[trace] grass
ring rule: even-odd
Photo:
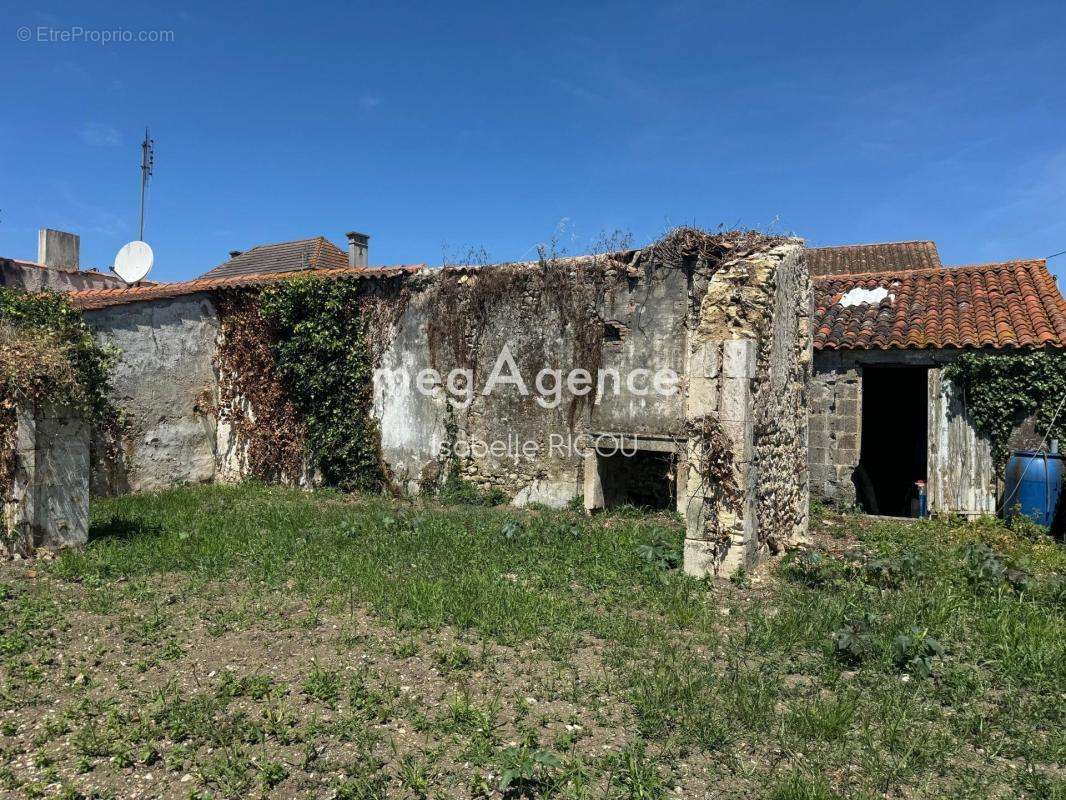
[[[727,582],[695,581],[674,570],[683,532],[673,517],[624,512],[588,518],[577,512],[436,505],[249,485],[184,489],[101,502],[93,507],[92,542],[46,563],[0,566],[0,786],[28,797],[122,797],[153,792],[176,797],[560,797],[569,798],[760,797],[764,798],[1066,796],[1066,617],[1063,550],[1046,539],[1018,536],[991,521],[900,524],[813,510],[815,547]]]

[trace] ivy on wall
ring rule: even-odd
[[[990,439],[994,459],[1000,467],[1007,461],[1009,440],[1016,426],[1027,417],[1034,416],[1040,433],[1050,430],[1048,440],[1057,438],[1066,442],[1066,407],[1053,419],[1066,394],[1066,353],[1059,351],[1039,351],[1022,355],[1010,354],[1006,355],[964,354],[946,368],[944,374],[962,394],[967,412],[977,431]]]
[[[514,354],[519,364],[546,365],[550,362],[549,350],[561,334],[571,339],[573,368],[585,369],[595,376],[602,358],[603,322],[596,310],[603,291],[605,266],[599,258],[565,261],[554,255],[541,253],[535,268],[528,265],[495,265],[474,271],[450,270],[440,275],[431,293],[427,334],[431,363],[442,375],[455,368],[472,370],[478,383],[478,368],[490,368],[497,354],[488,354],[488,360],[482,363],[481,338],[490,329],[492,319],[503,317],[523,333],[524,347]],[[571,429],[580,404],[588,403],[588,396],[571,398],[569,412]],[[507,344],[517,348],[519,337],[511,337]]]
[[[284,386],[275,361],[273,348],[275,341],[273,328],[261,317],[259,295],[256,291],[238,290],[218,293],[215,299],[221,323],[221,333],[216,365],[218,370],[220,392],[218,413],[219,419],[231,425],[236,439],[244,449],[247,473],[266,482],[283,481],[299,482],[305,470],[304,446],[306,429]]]
[[[374,357],[373,336],[374,315],[368,312],[368,299],[359,281],[347,279],[323,279],[308,275],[264,289],[260,299],[260,313],[272,328],[274,339],[272,348],[278,374],[305,427],[307,455],[326,483],[345,490],[377,490],[385,483],[381,462],[379,429],[372,415]]]

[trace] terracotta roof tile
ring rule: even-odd
[[[811,276],[939,268],[942,264],[935,243],[931,241],[909,241],[812,248],[807,248],[807,261]]]
[[[204,274],[200,279],[211,279],[243,275],[289,272],[312,269],[339,269],[348,267],[348,257],[346,253],[323,236],[274,244],[256,246],[234,257]]]
[[[141,286],[129,288],[72,292],[67,295],[74,306],[83,310],[90,310],[138,302],[173,298],[217,290],[263,286],[308,275],[307,269],[285,273],[271,273],[240,275],[216,278],[200,278],[192,281]],[[318,269],[313,272],[314,277],[335,278],[352,277],[381,278],[419,271],[424,265],[372,268],[354,268]]]
[[[982,265],[830,275],[815,277],[815,349],[866,349],[970,347],[1014,348],[1050,346],[1066,347],[1066,304],[1043,259]],[[872,290],[881,287],[887,290],[889,295],[878,303],[841,306],[843,295],[856,288]]]

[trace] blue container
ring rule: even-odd
[[[1014,451],[1007,464],[1004,500],[1006,517],[1008,521],[1019,507],[1021,513],[1031,518],[1040,525],[1051,526],[1062,487],[1064,471],[1063,455],[1031,451]]]

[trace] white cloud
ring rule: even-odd
[[[118,145],[121,141],[121,137],[119,131],[112,126],[101,123],[88,123],[79,131],[79,135],[84,142],[92,146],[113,146]]]

